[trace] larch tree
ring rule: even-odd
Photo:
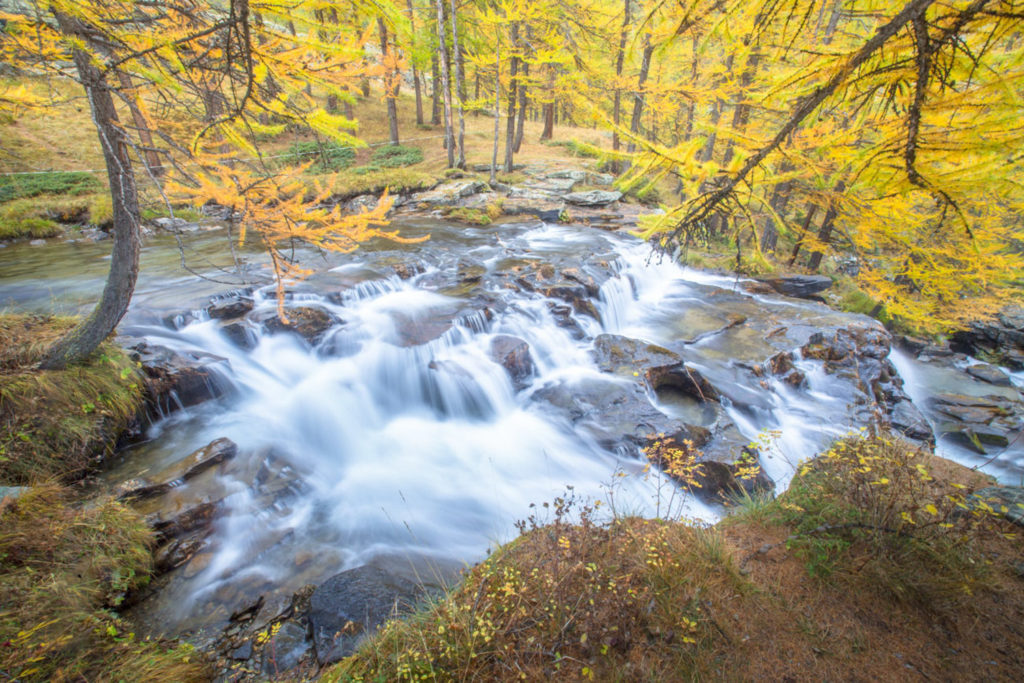
[[[250,231],[264,238],[281,292],[287,280],[305,274],[278,249],[284,240],[305,239],[324,248],[346,250],[371,237],[383,235],[389,201],[385,198],[374,211],[343,217],[339,210],[312,210],[307,182],[298,168],[283,177],[262,164],[256,140],[260,134],[281,130],[291,122],[326,138],[357,146],[353,120],[326,112],[309,94],[310,88],[344,97],[362,74],[351,66],[360,59],[359,37],[337,33],[322,41],[316,13],[333,8],[333,3],[284,0],[231,0],[216,8],[198,0],[165,0],[155,3],[126,0],[50,0],[31,3],[32,12],[2,14],[6,29],[0,41],[0,52],[7,63],[76,80],[85,92],[105,162],[113,210],[111,266],[103,292],[94,310],[46,352],[41,367],[56,370],[88,356],[114,329],[127,310],[139,272],[140,218],[136,171],[141,165],[162,190],[172,212],[174,195],[200,203],[215,200],[239,215],[240,240]],[[203,111],[187,123],[184,137],[154,115],[145,102],[178,103],[177,113]],[[326,188],[311,193],[323,198]],[[157,167],[166,177],[157,178]]]

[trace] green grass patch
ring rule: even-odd
[[[334,194],[340,199],[348,199],[364,194],[379,194],[388,188],[392,194],[404,194],[429,189],[437,184],[439,178],[433,174],[406,168],[387,169],[364,168],[362,169],[351,169],[337,175],[333,189]]]
[[[56,222],[43,218],[31,218],[7,220],[0,219],[0,240],[13,239],[32,239],[53,237],[62,234],[62,229]]]
[[[45,194],[68,195],[79,195],[94,192],[103,188],[101,183],[94,174],[85,172],[50,172],[48,173],[24,174],[0,176],[0,203],[14,200],[34,197]]]
[[[356,152],[352,147],[331,141],[320,142],[314,141],[303,141],[290,144],[280,161],[284,165],[294,166],[305,163],[312,162],[311,171],[315,173],[324,173],[341,171],[350,167],[355,162]]]
[[[81,476],[101,456],[113,448],[113,441],[134,419],[143,402],[143,390],[136,366],[118,346],[106,342],[85,362],[60,371],[41,371],[33,368],[49,345],[75,324],[73,319],[28,315],[2,315],[0,319],[0,485],[22,485]]]
[[[8,499],[0,503],[0,643],[0,669],[10,680],[33,681],[194,681],[207,679],[202,662],[190,646],[139,640],[114,610],[129,592],[146,584],[150,578],[152,534],[139,514],[112,500],[100,500],[81,507],[74,504],[65,489],[48,485],[37,487],[13,501]]]
[[[394,168],[410,166],[422,162],[424,157],[422,150],[416,147],[411,147],[399,145],[378,146],[371,155],[371,163],[377,167],[386,168]]]
[[[597,146],[574,139],[566,140],[551,141],[544,143],[553,146],[565,148],[575,157],[599,159],[605,156],[605,152]]]

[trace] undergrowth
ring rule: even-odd
[[[148,583],[151,565],[151,533],[140,516],[119,503],[105,500],[79,507],[72,504],[66,490],[50,485],[36,487],[17,499],[0,502],[0,673],[5,679],[25,681],[192,681],[205,679],[201,661],[189,646],[138,640],[127,625],[111,610],[123,601],[127,593]]]
[[[409,166],[422,162],[424,158],[422,150],[417,147],[413,147],[397,145],[378,146],[373,152],[371,156],[371,163],[376,166],[382,168],[395,168]]]
[[[85,172],[63,171],[56,172],[5,175],[0,177],[0,202],[6,202],[17,199],[30,198],[45,194],[68,195],[79,195],[97,191],[102,188],[100,181],[91,173]]]
[[[49,345],[75,324],[75,320],[50,316],[9,314],[0,316],[0,484],[29,484],[79,476],[87,470],[96,456],[113,447],[110,436],[120,434],[136,415],[144,399],[135,365],[120,348],[109,342],[105,343],[86,361],[59,371],[41,371],[33,368]]]

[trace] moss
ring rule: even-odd
[[[422,150],[416,147],[411,147],[399,145],[388,145],[375,148],[371,156],[371,161],[373,165],[383,168],[394,168],[410,166],[422,162],[424,157]]]
[[[102,187],[101,183],[92,173],[82,172],[50,172],[0,176],[0,202],[6,202],[17,199],[28,198],[46,194],[65,195],[79,195],[94,192]]]
[[[351,166],[355,160],[356,154],[354,148],[331,141],[326,142],[308,141],[292,143],[280,160],[282,165],[297,165],[312,162],[312,171],[319,173],[325,173],[343,170]]]
[[[429,189],[438,183],[438,177],[434,174],[408,169],[367,169],[356,174],[355,169],[338,173],[334,181],[333,191],[338,198],[346,199],[365,194],[380,194],[386,189],[392,194],[401,194]]]
[[[446,216],[456,221],[473,225],[485,226],[492,224],[492,219],[485,210],[472,208],[460,207],[448,209],[444,212]]]
[[[56,478],[67,479],[83,474],[95,459],[112,448],[111,441],[131,423],[142,404],[143,394],[135,365],[119,347],[106,342],[84,363],[59,371],[41,371],[33,368],[49,344],[74,325],[74,320],[49,316],[3,315],[0,319],[0,484],[29,484]]]
[[[0,508],[0,642],[0,669],[10,678],[26,681],[117,680],[188,681],[205,679],[202,663],[189,646],[137,640],[127,624],[113,612],[129,592],[148,583],[151,567],[151,532],[137,513],[114,501],[102,500],[80,507],[73,504],[67,490],[51,485],[38,487],[14,501],[5,500]]]

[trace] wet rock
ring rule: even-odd
[[[455,315],[454,311],[431,311],[426,314],[412,316],[402,312],[393,312],[392,317],[395,327],[395,335],[392,341],[402,347],[408,347],[422,345],[439,338],[452,328]]]
[[[562,328],[569,330],[571,338],[578,341],[583,339],[586,335],[579,323],[573,316],[573,311],[570,306],[549,302],[548,306],[556,325]]]
[[[312,345],[316,344],[327,331],[340,322],[335,317],[323,309],[308,306],[302,307],[288,308],[285,312],[289,322],[284,322],[279,316],[275,315],[263,321],[265,328],[272,333],[290,332],[298,335]]]
[[[406,262],[397,263],[392,265],[392,269],[399,278],[403,280],[408,280],[415,276],[425,272],[425,268],[422,263],[405,261]]]
[[[596,320],[600,320],[600,315],[591,298],[591,292],[599,288],[597,280],[577,269],[558,270],[552,263],[537,262],[528,266],[515,269],[515,283],[521,290],[536,293],[547,298],[560,300],[572,306],[576,313],[588,315]]]
[[[619,335],[601,334],[594,341],[594,354],[597,364],[603,371],[613,373],[623,377],[638,377],[643,379],[652,390],[667,388],[675,389],[701,401],[718,401],[719,393],[697,370],[684,364],[680,356],[665,348]]]
[[[220,438],[195,451],[176,463],[153,475],[144,479],[134,479],[121,485],[119,497],[123,499],[134,499],[147,498],[166,493],[179,484],[192,478],[212,467],[233,458],[237,453],[237,445],[228,438]]]
[[[983,488],[975,492],[968,500],[968,504],[974,507],[978,507],[980,503],[984,502],[997,514],[1020,526],[1024,526],[1024,487],[1016,486],[997,486]]]
[[[239,646],[235,648],[230,652],[229,656],[232,660],[239,661],[247,661],[252,657],[253,651],[253,646],[252,641],[247,639]]]
[[[553,196],[559,196],[564,194],[570,192],[578,181],[569,177],[553,177],[549,174],[542,177],[529,178],[521,187],[514,187],[510,190],[509,195],[514,197],[516,192],[522,190],[526,193],[533,192],[538,192],[547,194]]]
[[[250,324],[244,321],[237,321],[225,325],[220,328],[220,332],[234,345],[244,350],[253,350],[258,344],[259,340],[255,330]]]
[[[299,666],[313,647],[308,638],[308,628],[292,620],[288,620],[283,622],[278,630],[267,642],[262,653],[262,672],[269,677],[274,678]]]
[[[492,360],[505,368],[517,389],[525,387],[526,381],[533,375],[535,368],[528,343],[520,338],[508,335],[498,335],[491,339],[490,354]]]
[[[155,407],[158,414],[165,415],[178,409],[198,404],[210,399],[220,397],[229,391],[230,385],[215,369],[217,365],[228,362],[224,358],[200,352],[176,352],[166,348],[142,342],[131,347],[130,358],[142,365],[149,402]]]
[[[589,207],[598,206],[604,206],[617,201],[623,196],[621,192],[616,191],[596,190],[591,190],[584,192],[575,192],[564,195],[564,200],[568,203],[579,206],[585,206]]]
[[[931,427],[919,409],[910,400],[900,400],[894,406],[889,415],[890,425],[910,439],[932,443],[935,438]]]
[[[308,616],[317,658],[321,665],[333,663],[353,653],[360,642],[375,631],[389,618],[409,611],[423,591],[421,587],[402,577],[391,574],[380,568],[368,565],[336,574],[319,586],[311,597]]]
[[[806,383],[806,378],[803,372],[795,368],[793,360],[793,356],[791,352],[781,352],[768,359],[765,365],[765,369],[773,375],[781,377],[784,382],[795,388],[803,387]]]
[[[966,329],[955,332],[950,338],[950,346],[955,351],[975,356],[982,352],[999,358],[1001,362],[1014,369],[1024,369],[1024,306],[1012,305],[1003,309],[993,320],[971,322]]]
[[[221,501],[199,503],[180,511],[157,513],[147,518],[147,522],[157,535],[158,541],[166,541],[170,539],[178,538],[197,531],[203,532],[208,531],[221,508]]]
[[[203,550],[207,544],[206,538],[207,534],[199,533],[194,533],[185,537],[173,539],[157,547],[154,553],[154,565],[157,573],[162,574],[173,570],[189,562],[195,555]]]
[[[213,319],[233,319],[242,317],[254,309],[254,301],[250,298],[238,297],[236,296],[215,302],[207,308],[208,315]]]
[[[987,453],[987,447],[1004,448],[1018,438],[1024,426],[1024,402],[996,396],[978,397],[955,394],[939,394],[929,399],[929,406],[943,421],[938,424],[936,430],[941,437],[981,454]]]
[[[464,283],[479,283],[487,271],[487,267],[482,263],[474,259],[466,258],[462,258],[457,262],[456,273],[459,282]]]
[[[442,184],[429,191],[413,194],[409,203],[430,206],[456,206],[460,200],[482,191],[487,187],[485,183],[475,180],[459,180]]]
[[[511,216],[533,216],[546,223],[558,223],[565,209],[565,203],[557,201],[546,195],[536,193],[528,197],[510,197],[503,202],[502,209],[504,214]]]
[[[998,386],[1011,386],[1011,382],[1009,376],[1001,370],[994,366],[984,363],[968,366],[966,369],[966,373],[979,380]]]
[[[797,275],[781,277],[767,278],[761,280],[777,292],[784,295],[801,298],[806,298],[814,296],[831,287],[833,283],[830,277],[818,275]]]

